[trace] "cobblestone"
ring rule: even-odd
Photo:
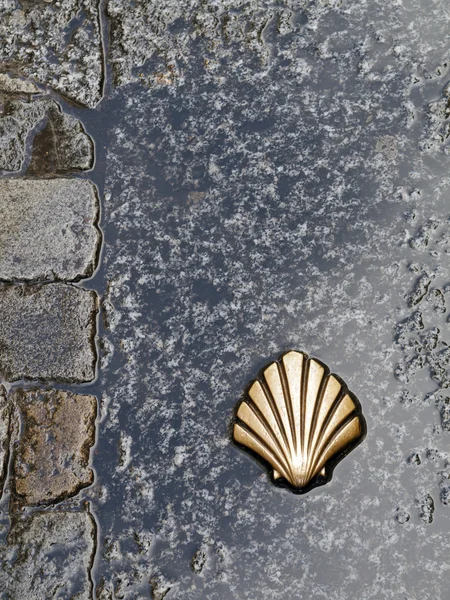
[[[92,484],[95,476],[90,466],[90,452],[95,440],[95,421],[97,408],[96,397],[76,394],[56,389],[50,390],[37,390],[17,390],[11,396],[20,409],[23,425],[23,432],[14,457],[13,468],[14,472],[15,492],[25,504],[32,505],[51,503],[77,494],[82,488]]]
[[[62,0],[58,2],[16,2],[1,0],[0,5],[0,62],[12,67],[19,73],[36,81],[49,86],[78,103],[91,107],[95,106],[102,96],[103,63],[99,8],[99,0]]]
[[[12,578],[9,598],[16,600],[59,600],[63,598],[69,600],[92,600],[92,583],[90,575],[95,550],[96,528],[94,520],[88,512],[37,512],[25,519],[15,523],[9,536],[9,544],[16,547],[17,553]]]
[[[94,380],[95,374],[96,352],[94,342],[96,326],[95,316],[97,311],[98,300],[95,292],[64,284],[53,284],[28,286],[10,285],[0,286],[0,313],[2,317],[0,324],[0,372],[7,381],[16,381],[20,379],[80,383]]]
[[[64,113],[58,103],[53,100],[46,98],[27,101],[6,95],[0,98],[0,169],[8,171],[20,171],[26,162],[27,156],[27,149],[34,137],[34,151],[30,166],[30,172],[51,173],[64,173],[69,171],[84,170],[90,169],[93,165],[94,153],[92,140],[85,132],[81,124],[76,118]],[[40,127],[45,127],[40,133],[36,133]]]
[[[100,234],[95,225],[99,214],[98,198],[94,187],[89,181],[73,179],[35,180],[29,179],[0,179],[0,212],[2,216],[2,227],[0,231],[0,246],[2,253],[0,264],[0,280],[32,281],[61,280],[72,281],[92,274],[96,266]]]

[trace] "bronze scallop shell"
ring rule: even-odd
[[[249,449],[273,468],[273,480],[283,483],[299,494],[331,480],[333,467],[365,437],[366,426],[359,402],[342,380],[335,375],[321,362],[301,352],[291,351],[280,357],[279,361],[272,362],[263,370],[261,379],[256,379],[249,387],[246,398],[239,404],[233,429],[233,438],[239,444]]]

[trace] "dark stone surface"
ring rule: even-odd
[[[446,143],[445,86],[449,79],[444,38],[449,19],[439,4],[402,6],[367,3],[309,3],[307,7],[237,2],[191,9],[143,3],[131,10],[111,1],[107,8],[112,17],[112,56],[117,83],[136,82],[115,92],[103,109],[117,119],[109,128],[105,202],[105,350],[102,375],[103,400],[97,462],[98,484],[91,492],[102,529],[103,559],[98,571],[103,588],[129,598],[161,594],[198,600],[303,597],[345,599],[443,597],[450,515],[440,496],[449,443],[432,397],[446,386],[447,302],[450,179]],[[264,364],[289,348],[304,350],[326,362],[360,398],[368,426],[368,439],[337,466],[332,483],[301,497],[271,485],[265,471],[230,443],[229,426],[235,405],[246,386]],[[200,572],[192,568],[201,550],[207,558]],[[420,465],[407,460],[414,452],[421,457]]]

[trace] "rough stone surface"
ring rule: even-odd
[[[63,113],[61,108],[55,101],[48,99],[42,99],[30,101],[7,97],[3,99],[3,109],[0,113],[0,170],[11,171],[20,171],[24,166],[28,166],[30,171],[42,174],[51,173],[63,173],[69,171],[86,170],[92,168],[94,157],[94,152],[92,140],[85,132],[80,122],[74,117]],[[33,154],[27,152],[34,140]]]
[[[290,66],[292,77],[297,78],[306,64],[300,59],[316,51],[318,60],[335,61],[345,44],[359,57],[357,68],[361,77],[380,81],[384,74],[385,80],[394,79],[406,64],[414,74],[418,71],[428,78],[441,75],[446,66],[446,33],[450,24],[450,17],[443,2],[433,2],[425,7],[419,0],[414,0],[407,6],[400,2],[394,4],[372,3],[360,0],[351,4],[340,0],[314,0],[310,2],[295,0],[217,0],[213,2],[198,0],[145,0],[131,4],[118,0],[107,0],[107,10],[111,31],[111,57],[117,82],[121,84],[138,81],[155,86],[174,84],[184,86],[193,60],[199,60],[207,70],[216,70],[219,65],[234,58],[241,77],[258,62],[264,71],[276,62],[277,46],[274,34],[283,42],[297,33],[289,54],[285,54],[286,66],[293,60],[297,63]],[[432,113],[443,113],[442,103],[437,103]],[[433,129],[439,130],[440,115],[436,116]],[[340,22],[342,29],[332,25]],[[311,40],[315,45],[315,51],[310,45]]]
[[[442,2],[263,2],[220,0],[214,3],[144,2],[131,5],[110,1],[113,67],[120,86],[102,105],[109,134],[104,207],[106,279],[102,417],[96,465],[98,483],[88,490],[102,527],[102,558],[96,575],[115,596],[196,600],[280,600],[287,598],[390,600],[446,598],[450,512],[448,507],[449,433],[441,424],[449,380],[450,206],[448,86],[450,79],[447,36],[450,15]],[[267,362],[292,347],[321,358],[344,379],[361,402],[368,426],[367,439],[339,464],[330,483],[301,497],[272,485],[264,469],[230,442],[229,428],[234,409],[247,384]],[[192,555],[201,547],[208,557],[200,573],[192,569]]]
[[[9,457],[10,441],[10,433],[11,405],[6,396],[5,389],[0,384],[0,498],[1,498],[6,477]]]
[[[96,527],[92,516],[87,512],[37,512],[15,523],[9,536],[9,544],[17,551],[6,598],[17,600],[92,600],[92,582],[90,573],[93,562],[96,540]]]
[[[0,324],[0,372],[7,381],[15,381],[20,379],[69,382],[78,383],[94,380],[95,374],[96,353],[94,343],[96,327],[97,293],[72,286],[58,283],[54,284],[28,286],[8,285],[0,285],[0,313],[2,317]]]
[[[20,441],[15,450],[13,465],[13,474],[16,493],[22,502],[29,505],[47,504],[75,495],[83,488],[92,484],[95,475],[90,467],[90,451],[95,439],[96,397],[81,395],[55,389],[53,390],[18,390],[13,393],[12,400],[20,409],[23,427]]]
[[[0,73],[0,92],[16,93],[23,94],[36,94],[40,92],[39,87],[29,80],[17,78],[5,73]]]
[[[99,179],[105,175],[105,260],[98,284],[105,287],[102,337],[101,421],[96,454],[96,482],[79,495],[92,501],[101,526],[101,547],[95,573],[100,598],[156,598],[192,600],[282,600],[286,598],[324,600],[432,600],[448,598],[448,540],[450,533],[450,462],[447,400],[450,377],[449,329],[450,255],[449,83],[448,38],[450,15],[447,2],[359,0],[214,0],[146,0],[130,3],[108,0],[112,49],[108,61],[119,84],[91,116],[100,150],[107,139],[107,156],[95,163]],[[360,399],[368,427],[368,438],[336,467],[332,482],[301,497],[271,484],[264,469],[231,443],[229,429],[232,413],[246,386],[264,364],[289,348],[304,350],[327,363]]]
[[[102,96],[103,64],[99,6],[98,0],[69,0],[33,2],[25,1],[20,3],[13,0],[0,0],[0,7],[0,61],[6,67],[12,68],[19,73],[36,81],[49,86],[69,98],[87,106],[95,106]]]
[[[0,233],[0,279],[8,281],[43,281],[62,280],[71,281],[92,275],[96,265],[100,241],[100,233],[96,226],[99,212],[98,199],[95,188],[89,181],[73,179],[54,179],[44,180],[22,179],[2,179],[0,183],[0,211],[2,218]]]

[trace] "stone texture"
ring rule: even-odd
[[[106,10],[111,30],[111,45],[110,54],[117,83],[122,84],[138,81],[156,87],[174,84],[184,86],[193,60],[203,63],[205,69],[216,69],[226,55],[229,60],[238,46],[246,56],[235,58],[246,72],[258,62],[265,70],[272,62],[273,33],[285,39],[301,29],[301,37],[294,42],[296,46],[286,60],[291,60],[298,50],[307,48],[310,38],[317,42],[317,50],[323,60],[332,60],[344,43],[344,31],[334,29],[332,19],[342,21],[356,43],[363,39],[361,46],[352,49],[361,56],[357,66],[362,77],[378,77],[378,71],[382,71],[380,56],[389,44],[387,64],[395,63],[393,70],[397,75],[404,65],[408,65],[414,73],[419,71],[426,77],[437,71],[437,75],[446,68],[446,34],[450,21],[446,6],[440,2],[434,2],[426,7],[417,0],[412,0],[413,10],[399,3],[393,7],[379,2],[376,9],[365,1],[353,2],[350,8],[338,0],[314,0],[310,2],[265,0],[216,0],[210,3],[199,0],[147,0],[131,4],[118,0],[108,0]],[[376,33],[372,34],[363,26],[375,22]],[[298,65],[291,70],[294,77],[299,75]],[[202,48],[200,52],[192,51],[195,44]]]
[[[11,426],[10,422],[11,418],[11,404],[7,399],[5,389],[0,384],[0,498],[1,498],[6,478],[8,465],[10,444],[10,436]]]
[[[86,134],[82,125],[76,118],[62,112],[61,107],[53,100],[44,98],[30,101],[7,96],[1,99],[3,106],[0,112],[0,170],[13,171],[19,171],[28,165],[30,173],[49,174],[91,169],[95,155],[91,138]],[[29,154],[29,148],[34,140],[33,154]]]
[[[0,231],[0,279],[8,281],[44,281],[61,280],[72,281],[92,275],[97,261],[100,239],[100,232],[96,227],[99,211],[98,199],[95,188],[89,181],[74,179],[52,179],[44,180],[22,179],[2,179],[0,183],[0,212],[2,216],[2,223]]]
[[[88,512],[37,512],[15,523],[8,538],[9,544],[16,550],[16,554],[7,597],[16,600],[92,600],[92,582],[90,573],[93,565],[96,541],[96,528],[94,520]]]
[[[81,395],[56,389],[50,390],[39,390],[17,390],[12,395],[12,401],[19,407],[22,419],[22,433],[14,454],[13,475],[16,494],[23,503],[33,505],[52,503],[75,495],[83,488],[92,484],[95,475],[90,467],[90,452],[95,440],[95,424],[97,404],[94,396]]]
[[[0,372],[7,381],[22,379],[79,383],[93,380],[95,376],[96,353],[94,343],[94,339],[96,328],[97,296],[95,292],[64,284],[49,284],[29,286],[7,285],[0,286],[0,313],[2,317],[0,324]]]
[[[19,73],[36,81],[54,88],[58,92],[81,104],[92,107],[101,99],[102,92],[103,64],[99,6],[98,0],[63,0],[56,2],[24,2],[20,3],[10,0],[0,0],[0,38],[2,42],[0,49],[0,62],[8,67],[12,67]]]
[[[16,93],[21,94],[36,94],[40,92],[40,89],[31,81],[24,79],[14,77],[6,73],[0,73],[0,92]]]
[[[117,597],[148,597],[152,593],[190,600],[280,600],[286,598],[385,600],[446,598],[450,517],[448,497],[449,433],[440,422],[449,383],[450,190],[447,101],[450,76],[447,37],[450,15],[442,2],[320,1],[303,2],[237,1],[159,3],[143,1],[130,6],[110,0],[113,63],[117,82],[130,84],[114,90],[102,106],[109,141],[104,202],[107,364],[102,372],[104,421],[98,443],[98,515],[107,544],[96,574]],[[368,426],[367,439],[338,465],[331,483],[300,497],[272,485],[265,470],[230,442],[229,428],[234,409],[247,384],[267,362],[289,348],[304,350],[323,360],[346,381],[361,401]],[[192,554],[199,548],[207,548],[207,560],[200,574],[191,569]],[[404,364],[413,361],[401,380]]]

